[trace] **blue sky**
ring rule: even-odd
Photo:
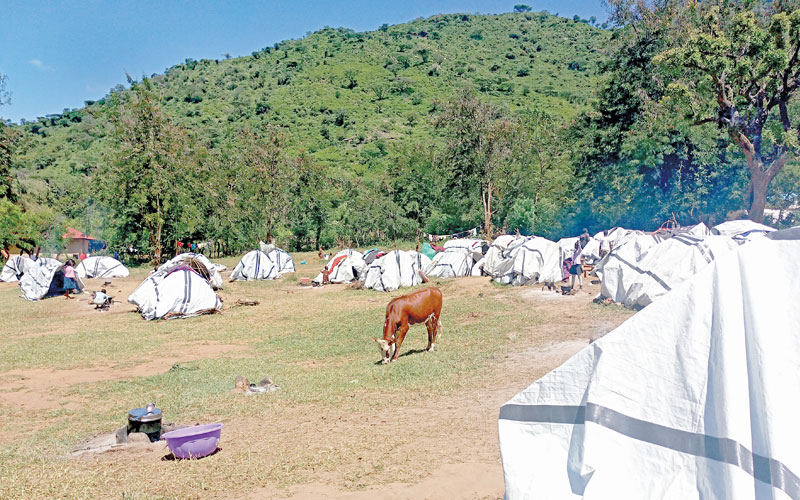
[[[395,24],[440,13],[464,12],[497,13],[511,11],[515,3],[526,3],[536,10],[546,10],[568,17],[577,14],[585,18],[592,16],[604,21],[606,13],[599,0],[578,0],[573,2],[508,0],[382,1],[378,0],[338,1],[334,0],[252,1],[160,0],[96,1],[0,0],[0,74],[7,75],[7,90],[11,92],[12,104],[0,107],[0,117],[18,121],[81,106],[85,100],[100,98],[116,85],[125,82],[125,71],[137,76],[161,73],[167,68],[188,58],[222,58],[226,52],[236,56],[245,55],[281,40],[301,37],[324,26],[352,28],[357,31],[374,30],[384,23]]]

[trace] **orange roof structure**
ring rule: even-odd
[[[62,238],[67,239],[81,239],[94,240],[98,240],[97,238],[87,235],[76,229],[71,227],[67,227],[66,231]]]

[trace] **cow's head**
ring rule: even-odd
[[[379,339],[373,337],[373,339],[378,345],[382,355],[381,363],[385,364],[389,363],[394,355],[396,349],[396,345],[394,341],[388,341],[384,339]]]

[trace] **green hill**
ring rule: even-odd
[[[378,175],[394,162],[395,144],[433,144],[437,139],[429,118],[440,103],[468,81],[480,95],[514,114],[535,109],[566,119],[589,107],[594,96],[603,49],[610,39],[609,32],[542,12],[493,15],[445,14],[360,34],[344,28],[325,28],[298,40],[285,41],[256,51],[249,56],[220,60],[188,60],[150,78],[161,97],[163,109],[173,121],[186,127],[211,148],[222,146],[230,127],[271,123],[284,128],[291,152],[305,151],[332,176],[354,177]],[[22,124],[25,140],[13,166],[22,202],[29,204],[46,204],[74,219],[89,220],[87,182],[111,146],[104,109],[108,96],[83,107]],[[111,92],[127,92],[121,85]]]

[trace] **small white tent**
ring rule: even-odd
[[[473,275],[480,275],[480,270],[476,268],[473,274],[473,269],[476,263],[481,260],[490,245],[486,240],[466,239],[454,239],[447,241],[444,245],[444,251],[437,253],[432,260],[430,265],[424,271],[426,275],[430,277],[449,278],[461,277]]]
[[[800,350],[800,309],[793,303],[800,294],[800,228],[775,233],[723,255],[692,278],[518,394],[501,408],[498,427],[507,499],[718,499],[800,499],[800,455],[796,447],[797,415],[800,411],[800,370],[796,369]]]
[[[93,256],[85,259],[78,264],[75,269],[76,274],[82,278],[111,278],[126,277],[130,274],[128,268],[121,262],[109,256]]]
[[[277,267],[278,271],[281,275],[295,272],[296,270],[293,259],[289,253],[279,248],[274,248],[267,253],[267,255],[270,259]]]
[[[0,281],[7,282],[17,282],[25,273],[27,268],[35,263],[32,259],[19,255],[15,256],[11,256],[7,261],[0,272]]]
[[[253,250],[244,255],[231,273],[230,277],[231,281],[275,279],[279,278],[285,273],[290,272],[294,272],[294,264],[290,255],[284,251],[273,248],[268,254],[260,250]]]
[[[725,222],[713,227],[718,234],[729,236],[742,243],[761,237],[776,230],[774,228],[748,220],[736,220]]]
[[[206,279],[191,268],[185,265],[177,264],[170,270],[160,271],[149,276],[128,298],[129,303],[136,305],[143,318],[147,320],[186,317],[222,310],[222,302]]]
[[[208,281],[214,289],[221,289],[223,285],[223,281],[220,272],[227,268],[223,265],[212,263],[208,258],[201,254],[195,253],[184,253],[178,255],[159,267],[157,272],[165,272],[171,270],[177,265],[184,264],[194,269],[197,273]]]
[[[358,279],[365,271],[366,265],[362,254],[356,250],[350,249],[344,249],[332,257],[326,265],[324,269],[329,272],[329,281],[332,283],[349,283]],[[313,282],[319,284],[323,284],[323,274],[321,273],[314,278]]]
[[[595,267],[595,274],[601,279],[601,296],[609,298],[619,303],[623,303],[628,290],[637,278],[637,263],[641,260],[648,250],[664,240],[664,236],[633,233],[618,246],[600,260]]]
[[[638,235],[644,234],[642,231],[632,230],[619,227],[616,227],[611,229],[599,232],[593,237],[600,242],[600,255],[604,256],[608,253],[622,244],[629,239]]]
[[[65,293],[64,284],[63,264],[55,259],[43,258],[39,258],[26,268],[25,273],[19,280],[19,285],[24,298],[33,301],[52,296]],[[80,278],[76,275],[75,280],[81,292],[84,286]]]
[[[366,270],[363,287],[380,291],[392,291],[402,287],[418,286],[422,281],[419,271],[424,269],[431,263],[431,259],[420,253],[413,251],[394,250],[376,259]]]
[[[478,270],[482,275],[493,276],[496,272],[497,268],[509,257],[509,249],[513,247],[515,243],[524,241],[526,237],[522,236],[508,235],[501,235],[494,240],[483,257],[474,265],[472,274],[476,276]]]
[[[558,244],[542,237],[532,236],[516,240],[506,252],[506,258],[500,263],[495,266],[493,276],[495,281],[502,284],[521,285],[546,282],[557,282],[562,280],[562,262],[566,257]]]

